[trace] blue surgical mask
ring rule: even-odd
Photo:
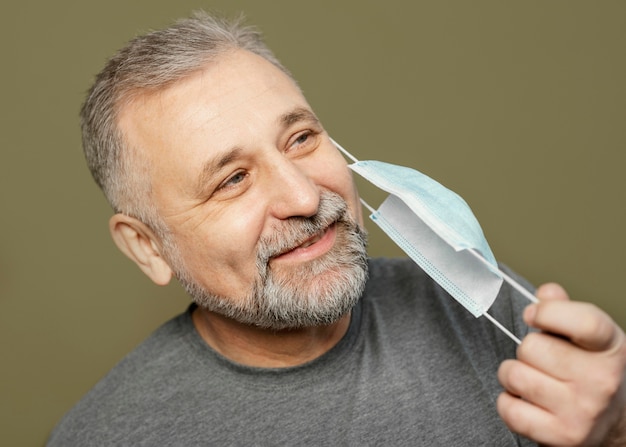
[[[335,142],[340,150],[355,162],[348,167],[371,183],[390,194],[377,210],[372,210],[371,219],[413,260],[446,291],[476,317],[483,315],[489,319],[518,343],[518,339],[490,316],[487,312],[495,300],[504,280],[515,283],[514,286],[532,300],[536,300],[531,294],[500,270],[478,222],[467,203],[458,195],[427,176],[413,169],[377,161],[358,161]]]

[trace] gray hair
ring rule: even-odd
[[[151,200],[151,183],[146,160],[137,160],[137,153],[129,148],[117,125],[117,115],[120,109],[140,93],[162,89],[183,78],[225,53],[237,49],[245,49],[264,58],[292,77],[264,43],[259,32],[253,28],[243,25],[242,17],[230,21],[199,11],[167,28],[136,37],[110,59],[96,78],[81,109],[81,122],[84,154],[89,168],[94,179],[115,211],[138,218],[162,236],[167,231]]]

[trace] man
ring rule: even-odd
[[[536,292],[542,303],[522,309],[523,301],[505,286],[490,312],[524,336],[525,322],[540,331],[527,335],[516,353],[511,341],[461,308],[409,260],[367,260],[357,191],[345,163],[291,77],[252,30],[217,20],[202,13],[168,28],[135,39],[108,62],[90,92],[82,111],[85,153],[92,173],[116,212],[109,222],[115,244],[157,284],[167,284],[173,275],[184,285],[194,302],[187,312],[164,325],[109,373],[57,426],[48,445],[495,445],[601,445],[623,444],[625,335],[611,319],[592,305],[570,302],[561,287],[547,284]]]

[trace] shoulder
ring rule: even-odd
[[[112,445],[127,442],[129,434],[135,429],[133,425],[140,422],[137,418],[150,413],[148,409],[158,407],[160,402],[167,401],[178,388],[174,384],[189,367],[186,360],[194,356],[187,339],[193,333],[189,314],[185,313],[169,321],[159,328],[119,363],[101,380],[69,411],[54,429],[48,442],[48,446],[77,445]]]

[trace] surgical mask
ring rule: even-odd
[[[503,281],[509,282],[526,297],[536,303],[536,298],[514,280],[500,270],[478,222],[466,202],[458,195],[427,176],[413,169],[377,161],[359,161],[334,141],[336,146],[355,163],[348,165],[352,170],[379,188],[391,193],[376,211],[365,202],[363,203],[372,212],[370,218],[412,259],[448,293],[476,317],[484,316],[518,344],[519,339],[487,313],[497,296]]]

